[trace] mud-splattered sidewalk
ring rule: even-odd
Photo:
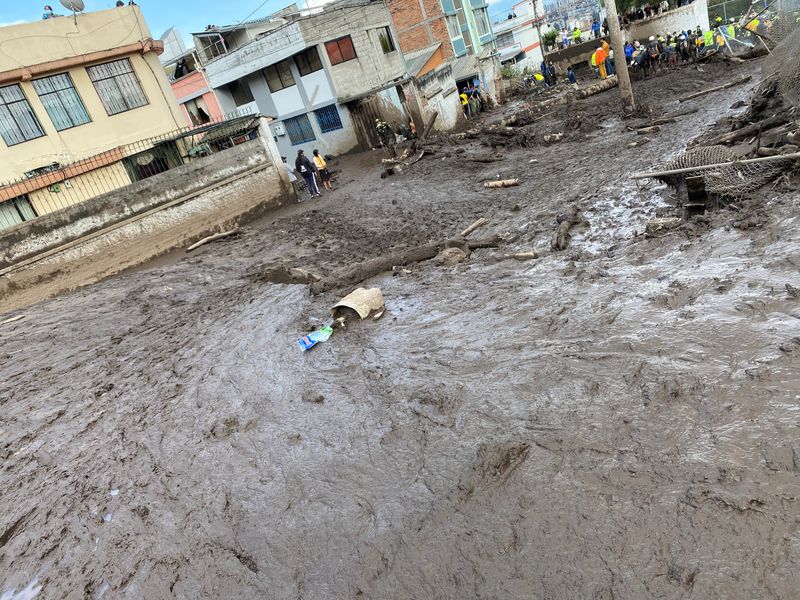
[[[767,188],[734,211],[724,210],[653,238],[639,235],[651,217],[669,213],[670,191],[655,183],[638,190],[628,175],[665,162],[751,92],[744,86],[697,100],[698,111],[663,129],[646,147],[628,147],[638,137],[618,115],[616,90],[590,98],[534,126],[565,132],[565,142],[547,146],[525,137],[500,149],[485,138],[443,141],[435,153],[397,176],[381,180],[377,154],[345,159],[341,188],[321,201],[270,217],[243,236],[207,246],[189,257],[130,273],[20,311],[26,318],[0,327],[0,593],[36,582],[39,598],[501,599],[794,598],[800,582],[800,298],[800,248],[796,193]],[[513,241],[500,248],[475,251],[466,263],[444,267],[428,262],[366,282],[383,288],[387,315],[341,333],[304,355],[294,340],[321,324],[343,289],[313,297],[306,286],[269,283],[269,273],[282,264],[322,273],[375,256],[454,235],[482,215],[492,221],[482,233],[510,233]],[[661,115],[677,108],[676,96],[756,68],[712,65],[702,75],[689,69],[635,84],[640,101]],[[525,262],[502,259],[506,253],[548,249],[557,214],[577,202],[591,226],[575,231],[568,249]],[[505,190],[483,190],[482,179],[519,176],[523,185]],[[466,157],[500,151],[503,162],[475,164]]]

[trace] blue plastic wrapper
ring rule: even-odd
[[[310,334],[299,339],[297,342],[303,352],[305,352],[311,349],[319,343],[328,341],[333,333],[333,328],[326,326],[317,331]]]

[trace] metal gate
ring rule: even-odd
[[[380,107],[380,100],[375,95],[360,99],[347,103],[347,107],[350,112],[352,122],[360,148],[364,151],[381,146],[381,142],[376,129],[376,119],[382,118]]]

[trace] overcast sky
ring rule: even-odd
[[[268,0],[262,8],[257,9],[263,0],[136,0],[142,9],[154,35],[158,37],[168,28],[174,25],[185,35],[193,31],[201,31],[209,24],[225,25],[235,23],[247,17],[250,13],[255,12],[250,18],[262,17],[292,3],[291,0]],[[0,0],[0,24],[4,25],[40,19],[43,11],[44,2],[36,0]],[[502,14],[517,0],[489,0],[491,15]],[[116,0],[84,0],[87,11],[100,10],[113,7]],[[58,12],[66,12],[58,0],[46,0]],[[324,3],[325,0],[310,0],[311,5]],[[305,5],[304,0],[298,0],[298,5]]]

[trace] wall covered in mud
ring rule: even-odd
[[[5,232],[0,237],[0,311],[11,310],[57,293],[94,282],[188,243],[218,228],[245,221],[267,210],[297,201],[271,139],[261,138],[92,200],[26,223]]]

